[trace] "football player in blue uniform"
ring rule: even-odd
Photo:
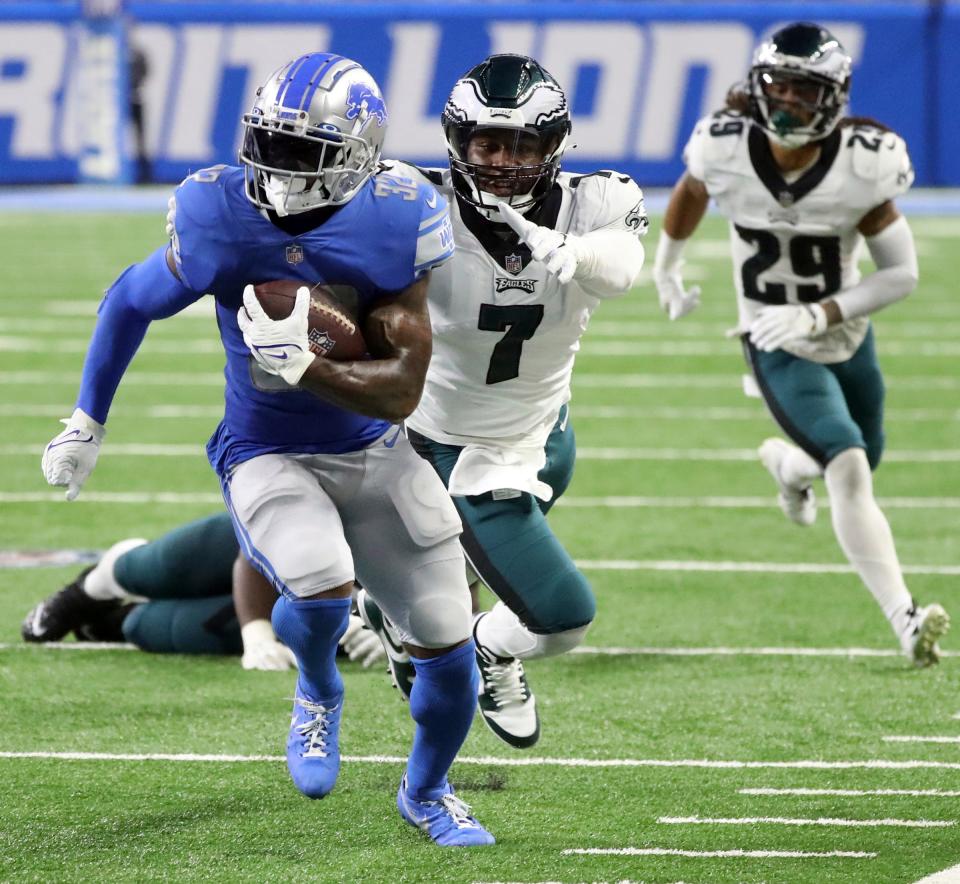
[[[340,767],[339,731],[345,691],[335,663],[336,645],[347,627],[355,575],[401,631],[417,672],[409,709],[416,725],[411,755],[396,800],[402,816],[444,846],[494,843],[448,784],[447,773],[469,730],[477,700],[475,650],[470,634],[470,600],[459,543],[460,521],[440,479],[413,450],[399,424],[418,404],[432,348],[426,294],[430,270],[451,258],[453,245],[447,204],[432,186],[378,169],[388,115],[377,83],[358,63],[330,53],[311,53],[282,66],[259,90],[251,112],[244,115],[241,166],[215,166],[190,176],[176,191],[172,243],[123,273],[105,295],[86,358],[75,412],[44,452],[43,471],[49,484],[67,486],[67,499],[74,499],[96,462],[113,393],[152,320],[171,316],[209,292],[213,297],[226,357],[225,413],[207,448],[244,554],[281,593],[271,615],[276,636],[296,655],[299,671],[287,748],[288,768],[297,787],[308,797],[322,798],[334,787]],[[371,358],[344,363],[315,357],[308,338],[309,285],[319,281],[353,289]],[[303,280],[289,317],[272,321],[258,303],[252,285],[276,279]]]

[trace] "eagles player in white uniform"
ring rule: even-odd
[[[756,48],[746,92],[732,92],[727,108],[698,122],[685,151],[686,172],[675,186],[666,212],[653,273],[662,307],[676,320],[696,307],[700,292],[683,286],[681,252],[713,198],[728,220],[744,353],[772,417],[795,445],[778,438],[766,439],[758,450],[761,461],[776,480],[783,513],[800,525],[811,525],[817,515],[811,480],[823,476],[830,499],[833,527],[841,548],[880,606],[909,658],[919,667],[939,660],[938,639],[946,632],[950,620],[940,604],[917,607],[905,585],[889,524],[873,496],[871,471],[879,464],[883,447],[883,381],[877,361],[869,315],[908,295],[919,279],[912,233],[892,201],[912,184],[913,172],[903,138],[869,119],[845,118],[852,60],[832,34],[814,23],[796,23],[779,30]],[[865,241],[877,270],[861,278],[857,260]]]
[[[464,524],[462,543],[470,565],[499,599],[491,611],[477,616],[473,627],[481,676],[480,711],[493,732],[515,748],[532,747],[541,733],[535,699],[527,684],[521,660],[565,653],[580,643],[596,611],[591,586],[549,528],[545,515],[572,478],[575,450],[568,405],[574,359],[591,314],[603,299],[620,296],[633,286],[645,258],[640,238],[648,229],[642,193],[630,177],[608,170],[581,176],[558,171],[572,125],[564,93],[553,77],[534,60],[522,55],[494,55],[481,62],[455,84],[442,116],[451,168],[427,171],[395,164],[392,171],[425,177],[450,200],[456,253],[449,265],[432,274],[428,297],[433,335],[433,353],[422,399],[405,424],[415,449],[431,462],[448,487]],[[402,665],[385,640],[397,686],[405,693]],[[383,635],[382,622],[363,596],[359,611]]]

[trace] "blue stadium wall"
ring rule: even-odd
[[[919,185],[960,185],[960,65],[955,47],[960,45],[960,3],[889,2],[853,3],[586,3],[489,4],[297,3],[127,2],[123,26],[86,19],[80,2],[0,2],[0,183],[130,180],[131,171],[124,41],[144,51],[148,71],[142,90],[151,178],[172,182],[203,166],[235,160],[240,118],[259,82],[284,61],[304,51],[333,50],[363,62],[383,86],[391,118],[386,154],[426,164],[441,164],[446,156],[437,117],[453,80],[490,52],[516,51],[535,55],[567,89],[574,115],[574,150],[567,154],[568,169],[614,168],[630,173],[645,186],[671,185],[682,169],[681,150],[696,118],[720,105],[729,86],[744,77],[755,41],[779,25],[800,18],[823,22],[835,32],[855,59],[852,112],[877,118],[901,132],[911,147]]]

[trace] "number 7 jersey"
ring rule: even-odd
[[[579,342],[599,301],[575,280],[561,286],[504,225],[492,225],[468,205],[458,201],[452,189],[449,170],[421,170],[397,163],[393,170],[428,179],[448,199],[456,249],[453,259],[432,272],[428,297],[433,335],[433,353],[421,401],[407,425],[436,442],[463,446],[473,442],[542,447],[563,405],[570,399],[570,380]],[[588,175],[560,174],[538,217],[538,222],[563,233],[582,235],[595,230],[626,230],[642,236],[647,225],[641,190],[629,176],[606,170]]]
[[[904,140],[895,133],[869,125],[843,125],[821,142],[821,152],[812,166],[796,175],[784,175],[776,166],[766,134],[746,117],[731,111],[721,111],[698,122],[683,154],[690,175],[701,181],[729,223],[740,328],[745,330],[763,305],[821,301],[860,282],[858,263],[864,241],[856,226],[870,210],[908,190],[914,176]],[[837,324],[818,337],[791,343],[782,348],[798,356],[826,364],[850,359],[866,335],[869,319],[862,317]]]

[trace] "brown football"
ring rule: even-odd
[[[356,291],[349,286],[339,285],[327,285],[318,283],[310,288],[310,306],[308,317],[310,348],[316,355],[339,361],[360,360],[367,352],[367,347],[358,320],[358,299]],[[306,284],[302,281],[290,280],[276,280],[254,285],[254,292],[267,315],[273,320],[286,318],[292,310],[298,288]]]

